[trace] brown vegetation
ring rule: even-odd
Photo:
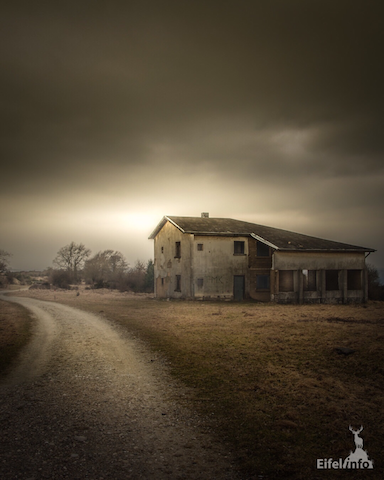
[[[23,307],[1,300],[0,301],[0,377],[4,375],[17,358],[20,351],[29,340],[31,332],[31,320],[29,314]]]
[[[339,306],[325,305],[287,306],[251,303],[206,303],[174,301],[157,301],[147,296],[105,291],[57,292],[34,290],[27,294],[42,299],[57,301],[100,314],[119,324],[146,341],[166,358],[173,373],[190,388],[189,404],[211,419],[218,433],[232,444],[242,468],[250,475],[262,475],[266,478],[322,478],[322,471],[316,469],[316,458],[346,458],[354,448],[353,439],[348,427],[364,425],[364,446],[375,463],[374,475],[381,471],[381,450],[384,443],[384,307],[381,302],[358,305]],[[327,478],[337,478],[338,470],[327,470]],[[347,355],[340,353],[339,347],[351,349],[354,353]],[[348,472],[348,478],[360,478],[361,472]]]

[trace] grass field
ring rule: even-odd
[[[159,301],[143,296],[104,291],[82,291],[77,297],[74,291],[35,291],[26,292],[28,296],[64,303],[102,315],[132,332],[165,358],[173,374],[190,388],[188,402],[211,422],[218,435],[230,445],[247,477],[274,479],[340,478],[343,472],[348,479],[383,478],[384,472],[381,452],[384,442],[384,304],[380,302],[354,306],[311,305],[303,306],[248,303],[219,303],[176,301]],[[355,427],[365,426],[361,434],[369,457],[374,460],[374,471],[316,470],[317,458],[346,458],[355,448],[352,435],[348,428],[350,424]],[[336,347],[347,347],[356,351],[349,356],[337,353]]]

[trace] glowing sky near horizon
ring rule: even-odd
[[[12,253],[11,267],[16,270],[43,269],[50,265],[58,249],[72,241],[83,243],[95,253],[108,248],[121,251],[131,265],[138,259],[145,261],[153,256],[149,235],[164,215],[199,216],[204,210],[214,217],[230,217],[377,249],[369,258],[378,268],[384,268],[382,209],[384,205],[383,71],[380,60],[384,45],[380,2],[287,1],[193,2],[143,0],[139,2],[122,1],[94,2],[77,0],[63,4],[23,1],[0,7],[0,42],[2,106],[0,110],[1,136],[0,248]]]

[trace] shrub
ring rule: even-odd
[[[52,269],[50,272],[50,281],[53,286],[64,289],[70,289],[71,277],[72,277],[71,272],[64,270],[56,270]]]

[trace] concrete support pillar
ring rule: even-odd
[[[275,270],[274,281],[274,301],[276,301],[278,300],[279,292],[279,271],[277,270]]]
[[[363,279],[362,277],[363,298],[363,301],[365,304],[368,300],[368,271],[366,266],[362,272]]]
[[[326,299],[326,280],[325,269],[324,271],[323,269],[319,271],[320,282],[319,285],[320,299],[320,303],[325,303]]]
[[[275,287],[275,271],[272,269],[271,268],[270,275],[270,300],[272,300],[274,299]]]
[[[346,304],[348,300],[348,289],[347,280],[348,276],[346,268],[341,271],[341,277],[340,286],[342,293],[342,300],[343,304]]]
[[[303,304],[304,298],[304,282],[302,270],[298,270],[297,272],[298,278],[298,300],[299,304]]]

